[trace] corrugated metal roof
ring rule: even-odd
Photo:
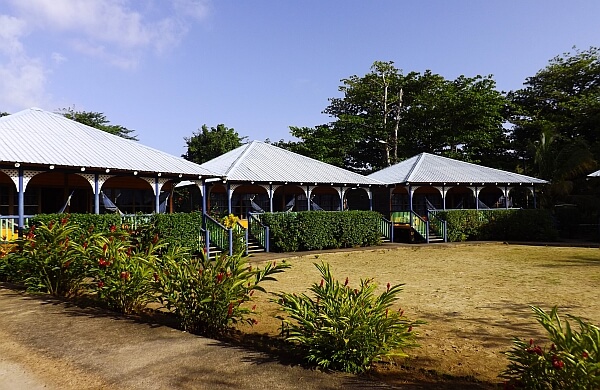
[[[179,157],[145,146],[138,142],[122,138],[66,118],[61,115],[35,108],[31,108],[11,115],[0,118],[0,161],[62,166],[66,166],[147,172],[210,176],[217,176],[205,168]]]
[[[298,154],[280,148],[260,141],[253,141],[203,164],[202,167],[216,173],[230,181],[281,182],[306,183],[328,183],[354,185],[379,185],[384,184],[377,180]]]
[[[505,183],[541,184],[547,183],[547,181],[524,175],[509,172],[452,159],[427,153],[422,153],[406,160],[369,175],[369,177],[389,184],[404,183]]]
[[[588,175],[590,177],[600,177],[600,170],[595,172],[594,172]]]

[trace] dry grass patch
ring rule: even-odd
[[[341,280],[349,277],[351,285],[358,285],[360,279],[373,277],[383,290],[388,282],[405,284],[399,303],[411,319],[423,319],[429,323],[420,327],[419,348],[409,352],[413,357],[398,363],[405,366],[446,375],[469,377],[486,382],[498,382],[497,376],[505,367],[507,362],[503,352],[510,348],[512,336],[542,338],[541,330],[533,318],[529,305],[536,305],[548,309],[557,304],[562,315],[568,313],[585,318],[595,324],[600,323],[600,301],[597,297],[600,278],[600,250],[591,248],[544,247],[496,244],[458,244],[454,245],[405,246],[392,249],[380,249],[316,255],[312,254],[287,260],[293,267],[277,277],[278,281],[264,285],[269,291],[305,292],[312,282],[320,280],[319,273],[312,263],[324,261],[330,264],[334,276]],[[258,297],[259,323],[251,330],[245,327],[246,332],[275,335],[279,333],[280,321],[273,318],[278,312],[277,304],[269,302],[269,296],[262,295]],[[403,380],[398,369],[382,368],[382,374],[391,382]]]

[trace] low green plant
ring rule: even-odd
[[[14,269],[13,275],[18,283],[24,283],[28,290],[48,293],[55,296],[73,297],[80,294],[89,275],[90,264],[81,254],[79,240],[82,234],[81,229],[75,224],[69,223],[68,218],[64,217],[58,222],[52,221],[31,227],[23,239],[18,241],[18,248],[15,252],[8,255]]]
[[[248,307],[255,291],[265,291],[261,283],[270,280],[275,280],[274,276],[290,266],[286,263],[270,263],[262,268],[253,268],[242,255],[229,256],[223,255],[213,261],[205,256],[192,257],[185,248],[171,246],[154,264],[157,296],[162,305],[177,316],[183,329],[190,332],[211,336],[220,336],[227,332],[234,324],[243,323],[252,325],[257,322],[252,316],[253,309]]]
[[[388,283],[386,290],[379,295],[375,294],[377,286],[371,279],[361,280],[359,288],[351,288],[347,277],[343,284],[333,278],[328,263],[315,264],[322,277],[320,283],[314,283],[310,288],[315,297],[304,294],[297,295],[283,292],[275,294],[281,309],[288,316],[278,316],[282,321],[282,333],[286,340],[300,348],[304,358],[309,362],[325,368],[354,373],[359,373],[369,369],[374,362],[393,356],[406,356],[405,350],[416,345],[414,327],[423,323],[419,321],[412,321],[405,317],[402,310],[391,310],[393,305],[402,289],[402,284],[392,286]]]
[[[506,369],[500,376],[506,380],[504,388],[513,389],[574,389],[600,389],[600,328],[588,323],[577,317],[569,315],[567,317],[578,324],[579,330],[573,330],[569,321],[561,321],[556,306],[548,313],[537,307],[532,307],[536,320],[546,330],[548,338],[551,343],[550,347],[542,347],[531,339],[527,342],[517,338],[514,339],[513,348],[507,352],[509,363]]]
[[[82,253],[93,265],[94,283],[92,287],[96,292],[99,300],[107,304],[108,308],[125,313],[140,312],[150,302],[154,300],[154,292],[152,283],[153,271],[151,264],[155,262],[159,251],[166,245],[160,241],[157,234],[152,240],[144,240],[143,246],[131,236],[131,231],[119,230],[113,226],[109,232],[92,234],[82,247]]]

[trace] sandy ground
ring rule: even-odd
[[[543,336],[531,315],[529,305],[539,305],[547,309],[557,304],[563,313],[571,313],[600,324],[600,301],[596,298],[600,279],[600,249],[566,248],[492,244],[401,246],[393,249],[376,249],[328,254],[310,254],[288,258],[293,268],[278,276],[279,281],[265,286],[268,290],[305,291],[309,284],[321,280],[312,262],[327,261],[338,279],[349,277],[351,285],[357,285],[360,278],[375,278],[382,287],[387,283],[406,283],[399,304],[411,318],[427,320],[419,329],[421,347],[408,352],[412,357],[395,365],[380,365],[373,380],[365,381],[352,376],[324,373],[274,361],[263,354],[188,334],[162,325],[147,323],[90,308],[82,308],[63,302],[0,288],[0,389],[201,389],[205,388],[294,389],[396,388],[401,389],[489,389],[499,382],[497,376],[507,363],[503,352],[510,348],[512,336],[538,339]],[[272,318],[278,307],[263,296],[258,298],[259,322],[253,329],[243,328],[246,333],[276,334],[281,322]],[[454,376],[446,381],[445,375]]]
[[[506,366],[507,361],[504,352],[510,349],[513,337],[539,339],[543,337],[542,328],[533,320],[530,304],[550,309],[557,304],[560,314],[571,314],[587,318],[595,324],[600,324],[600,301],[597,296],[600,283],[600,250],[596,248],[572,248],[491,244],[405,246],[390,250],[377,249],[358,252],[314,255],[288,259],[293,267],[279,278],[278,282],[268,286],[268,290],[284,290],[290,292],[304,292],[310,283],[320,281],[320,277],[313,263],[323,261],[330,264],[333,273],[339,281],[349,277],[351,286],[357,287],[361,278],[374,278],[380,285],[405,283],[398,304],[411,319],[424,319],[428,323],[418,328],[420,348],[409,351],[411,358],[398,363],[412,368],[460,377],[470,377],[487,383],[499,383],[498,375]],[[263,297],[257,308],[263,312],[254,332],[276,334],[281,322],[272,318],[277,312],[277,306]],[[405,372],[397,368],[382,366],[379,373],[392,383],[400,381]]]

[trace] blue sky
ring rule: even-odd
[[[266,0],[1,0],[0,5],[0,110],[12,113],[32,106],[54,111],[66,107],[104,113],[111,122],[135,130],[141,143],[177,155],[185,152],[185,137],[189,137],[203,125],[213,126],[222,123],[250,139],[290,139],[288,126],[312,126],[329,122],[329,118],[321,113],[330,98],[339,96],[340,79],[367,73],[374,61],[392,61],[405,72],[431,70],[449,79],[459,76],[493,75],[501,91],[520,89],[526,77],[532,76],[555,56],[572,50],[600,46],[600,0],[507,0],[503,1],[399,0],[308,0],[304,1]]]

